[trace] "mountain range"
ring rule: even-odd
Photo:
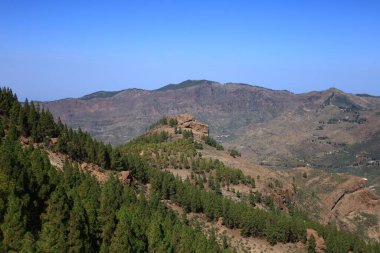
[[[322,91],[312,91],[307,93],[297,94],[284,90],[275,90],[239,83],[221,83],[205,80],[188,80],[178,84],[170,84],[156,90],[130,89],[114,92],[100,91],[78,98],[73,98],[41,103],[43,107],[49,109],[53,115],[74,128],[82,128],[96,138],[114,145],[120,145],[145,132],[150,124],[165,115],[188,113],[209,125],[210,135],[227,147],[239,150],[246,159],[268,167],[281,168],[290,168],[305,166],[341,172],[347,172],[369,178],[369,183],[379,193],[380,167],[380,98],[364,94],[350,94],[334,88]]]

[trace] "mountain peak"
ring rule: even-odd
[[[96,98],[105,98],[112,97],[116,95],[121,92],[125,91],[126,90],[121,90],[119,91],[98,91],[81,97],[80,99],[83,100],[88,100]]]
[[[156,90],[159,91],[163,91],[181,89],[186,88],[194,86],[205,85],[220,84],[217,82],[203,79],[201,80],[189,80],[191,79],[187,80],[177,84],[169,84],[158,89]]]
[[[343,91],[338,89],[334,87],[330,87],[330,88],[326,90],[328,92],[339,93],[343,94],[341,93],[346,93],[344,92]]]

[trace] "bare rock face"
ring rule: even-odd
[[[26,145],[30,144],[29,143],[29,139],[23,136],[21,136],[20,140],[21,144]]]
[[[321,224],[329,224],[335,226],[339,229],[350,231],[356,233],[359,231],[362,236],[376,241],[380,241],[380,200],[370,186],[366,178],[340,173],[328,173],[307,167],[287,171],[289,174],[288,179],[293,180],[297,192],[296,199],[296,206],[306,211],[312,219],[318,220]]]
[[[180,114],[172,117],[175,118],[176,118],[178,122],[178,126],[183,129],[192,130],[195,135],[203,136],[209,134],[209,129],[208,125],[200,122],[195,119],[195,117],[189,114]]]
[[[132,178],[129,171],[122,171],[118,173],[118,178],[120,181],[120,182],[124,184],[125,183],[130,183],[132,179]]]
[[[346,185],[344,191],[336,191],[340,195],[335,195],[336,197],[340,196],[334,203],[333,207],[330,212],[329,221],[336,221],[338,226],[343,229],[347,229],[353,231],[357,230],[363,222],[369,225],[363,230],[368,237],[376,241],[380,241],[380,226],[378,223],[380,215],[380,201],[373,191],[363,186],[364,181],[359,182],[358,184]]]
[[[326,202],[328,205],[331,211],[333,211],[336,206],[339,202],[341,200],[345,197],[346,194],[350,194],[360,190],[364,188],[365,187],[366,179],[362,178],[354,178],[357,180],[350,180],[340,186],[339,187],[335,192],[326,198]]]

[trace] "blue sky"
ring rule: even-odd
[[[334,87],[353,93],[368,93],[380,96],[380,1],[351,0],[337,1],[221,1],[86,1],[10,1],[0,0],[0,86],[10,86],[19,95],[20,99],[47,100],[69,97],[77,97],[99,90],[117,90],[134,87],[149,89],[154,89],[169,83],[177,83],[187,79],[207,79],[222,82],[243,82],[275,89],[286,89],[297,93]]]

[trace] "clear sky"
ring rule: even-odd
[[[219,0],[215,1],[143,1],[30,1],[0,0],[0,86],[8,86],[18,93],[20,99],[47,100],[69,97],[77,97],[99,90],[118,90],[132,87],[154,89],[169,83],[177,83],[187,79],[207,79],[222,82],[242,82],[277,89],[286,89],[297,93],[334,87],[353,93],[368,93],[380,96],[380,1],[359,0],[355,1],[346,0],[260,1]]]

